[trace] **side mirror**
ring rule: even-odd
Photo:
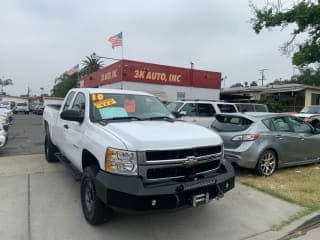
[[[83,115],[82,117],[79,111],[71,110],[66,110],[64,111],[60,114],[61,119],[69,121],[75,121],[81,123],[84,119]]]
[[[173,115],[177,118],[179,118],[183,116],[186,116],[186,112],[184,111],[180,111],[182,112],[172,112]]]

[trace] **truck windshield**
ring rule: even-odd
[[[172,116],[165,106],[156,98],[152,96],[145,95],[125,94],[102,93],[90,94],[90,117],[93,122],[104,120],[117,119],[128,119],[128,118],[144,120],[155,118],[155,119],[164,118],[173,118]]]

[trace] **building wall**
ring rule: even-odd
[[[79,84],[80,87],[92,87],[115,88],[124,89],[145,91],[153,94],[164,100],[174,100],[183,98],[194,99],[199,99],[218,100],[220,96],[221,82],[221,72],[207,71],[190,68],[186,68],[149,63],[127,60],[121,60],[80,79]]]
[[[320,90],[310,89],[306,89],[305,92],[305,106],[309,106],[312,105],[312,94],[316,94],[320,95]]]
[[[17,103],[22,103],[27,102],[28,104],[28,100],[29,99],[25,98],[10,96],[1,96],[0,99],[1,97],[1,101],[13,101]]]
[[[220,94],[220,90],[216,89],[201,88],[189,87],[169,85],[163,85],[144,83],[122,81],[120,82],[99,86],[102,88],[123,89],[148,92],[158,97],[162,100],[171,101],[179,99],[178,95],[180,95],[180,98],[193,99],[219,100]],[[180,93],[184,93],[184,98],[182,94]]]

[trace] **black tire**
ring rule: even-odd
[[[94,166],[89,166],[84,169],[81,184],[81,202],[84,216],[87,221],[92,225],[98,225],[106,222],[111,220],[113,213],[112,209],[108,207],[97,197],[95,188],[94,179],[98,171],[98,167]]]
[[[58,152],[58,150],[56,146],[52,143],[49,136],[47,134],[45,137],[45,157],[47,161],[47,162],[51,163],[53,162],[57,162],[58,160],[58,159],[55,155],[56,152]]]
[[[270,176],[274,173],[277,168],[277,163],[278,161],[276,153],[272,150],[265,150],[259,157],[256,167],[255,166],[255,171],[258,176]]]

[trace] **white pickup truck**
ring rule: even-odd
[[[223,142],[219,135],[210,129],[175,119],[162,103],[155,96],[145,93],[125,90],[93,89],[80,88],[70,90],[61,106],[55,105],[46,107],[43,116],[46,135],[45,140],[45,151],[47,162],[53,162],[59,160],[63,163],[67,163],[76,175],[81,178],[81,200],[83,212],[86,219],[92,225],[99,224],[111,219],[113,210],[137,211],[166,210],[199,205],[221,197],[234,187],[234,174],[233,167],[223,159]]]

